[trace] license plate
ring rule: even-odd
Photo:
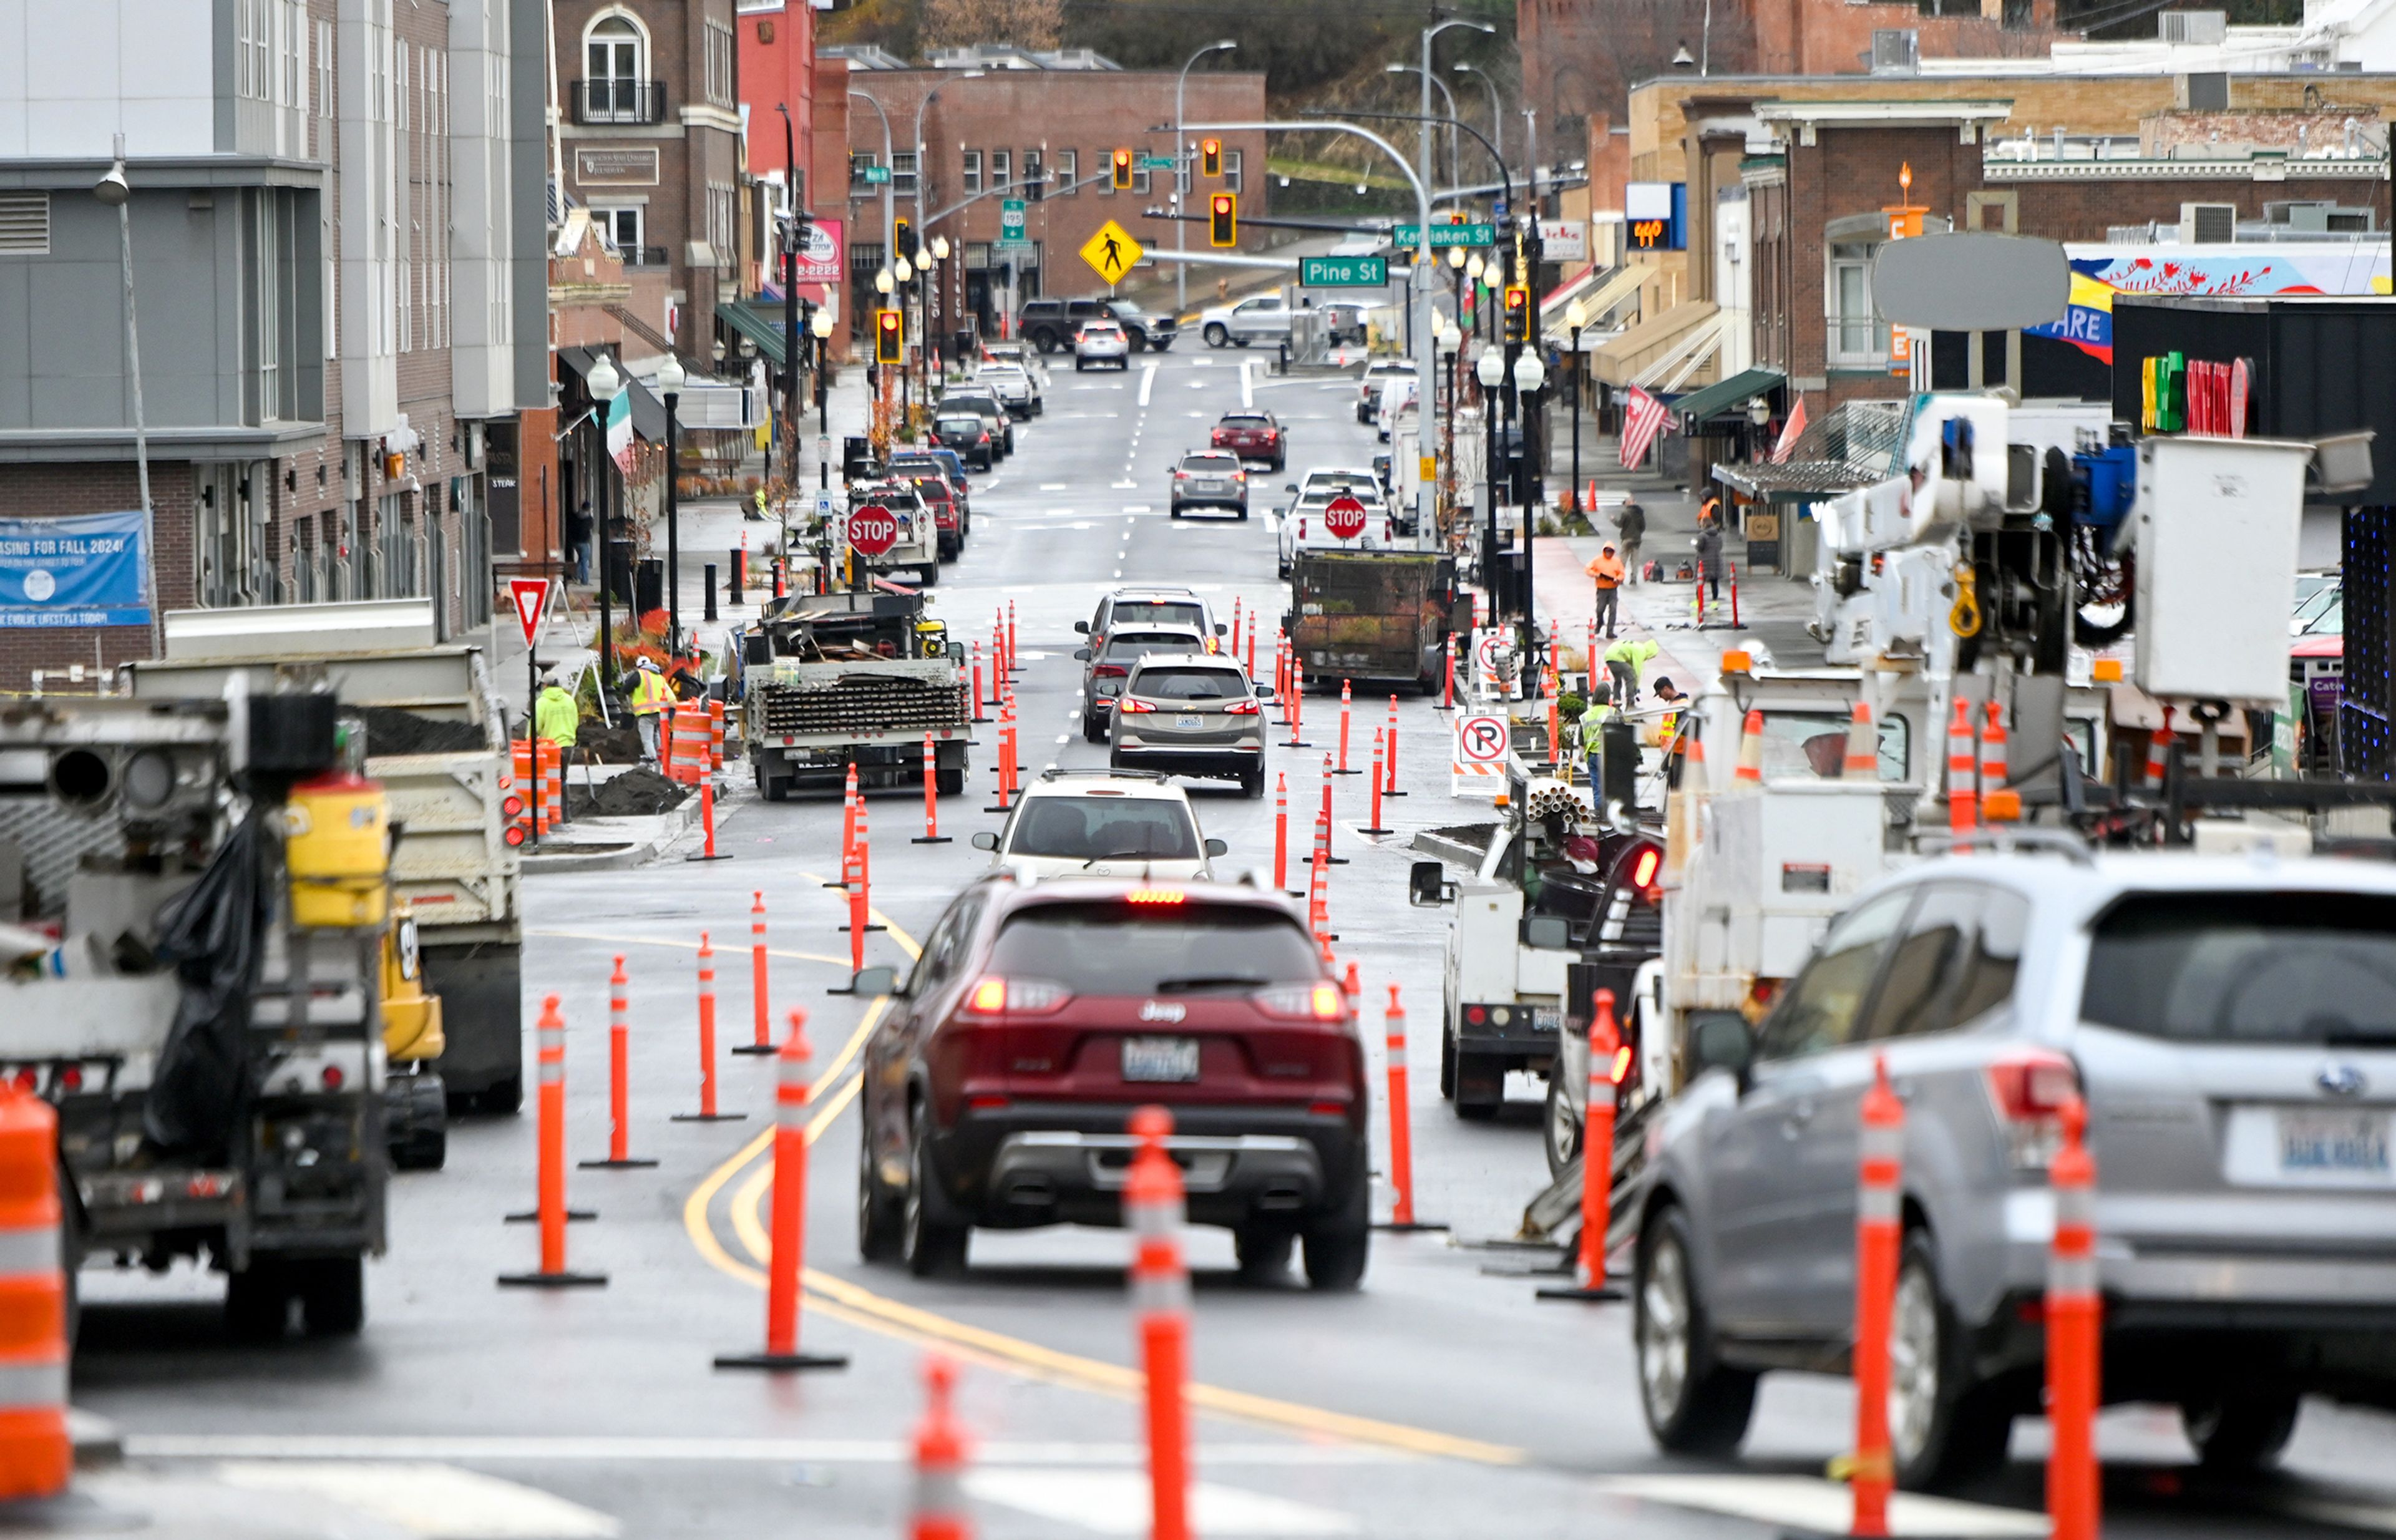
[[[1535,1007],[1532,1012],[1532,1027],[1535,1031],[1555,1032],[1560,1030],[1562,1016],[1560,1007]]]
[[[2387,1182],[2396,1177],[2396,1168],[2391,1168],[2389,1119],[2383,1112],[2358,1110],[2283,1109],[2277,1116],[2279,1163],[2283,1175],[2295,1178],[2359,1180]]]
[[[1218,481],[1203,481],[1198,484],[1197,489],[1203,492],[1213,493],[1219,493],[1225,490],[1224,484]]]
[[[1196,1039],[1178,1037],[1135,1037],[1125,1040],[1122,1046],[1122,1078],[1127,1082],[1191,1082],[1199,1079],[1199,1045]]]
[[[1197,730],[1203,726],[1202,717],[1191,714],[1177,714],[1174,724],[1177,729],[1185,730]]]

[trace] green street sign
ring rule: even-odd
[[[1176,163],[1172,157],[1148,154],[1144,154],[1138,157],[1137,164],[1140,169],[1170,171],[1174,169]]]
[[[1019,241],[1023,239],[1027,212],[1027,201],[1020,198],[1002,199],[1000,209],[1000,238],[1004,241]]]
[[[891,169],[886,166],[874,165],[862,167],[862,181],[868,185],[882,185],[891,182]]]
[[[1488,246],[1495,243],[1496,228],[1490,222],[1458,224],[1434,224],[1431,228],[1431,248]],[[1418,228],[1411,223],[1394,226],[1391,234],[1392,245],[1403,247],[1412,247],[1418,245]]]
[[[1386,285],[1388,279],[1387,259],[1378,256],[1351,256],[1348,257],[1310,257],[1301,259],[1300,282],[1305,286],[1326,287],[1378,287]]]

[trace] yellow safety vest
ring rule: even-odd
[[[639,670],[632,693],[632,710],[636,716],[651,715],[662,712],[674,704],[676,698],[671,687],[659,673],[647,670]]]

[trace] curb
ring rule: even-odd
[[[1434,833],[1421,832],[1414,835],[1408,843],[1411,848],[1420,853],[1476,871],[1486,853]]]
[[[527,876],[628,870],[655,861],[697,825],[699,813],[699,798],[693,796],[659,816],[660,826],[644,838],[626,842],[621,847],[595,854],[546,856],[536,855],[520,858],[520,876]],[[719,803],[717,822],[720,829],[726,815],[725,803]]]
[[[123,1432],[113,1421],[99,1414],[70,1406],[66,1414],[66,1422],[73,1448],[74,1467],[79,1469],[113,1468],[124,1462]]]

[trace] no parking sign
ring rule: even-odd
[[[1457,718],[1455,745],[1451,762],[1451,796],[1474,795],[1495,798],[1503,785],[1511,734],[1507,719],[1501,715],[1468,714]]]

